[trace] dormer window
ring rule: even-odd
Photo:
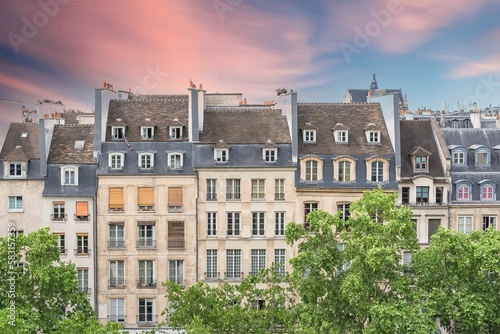
[[[334,130],[335,142],[338,143],[347,143],[348,141],[348,131],[346,130],[336,130],[335,132]]]
[[[463,165],[467,164],[466,155],[466,149],[463,147],[456,145],[451,145],[447,147],[451,152],[452,160],[452,164],[457,165]]]
[[[172,139],[182,139],[182,126],[170,126],[169,129],[169,138]]]
[[[427,156],[418,156],[416,157],[415,158],[415,169],[418,170],[422,170],[426,171],[428,170],[428,166],[427,163],[428,159]]]
[[[227,162],[228,160],[228,149],[214,149],[214,160],[217,162]]]
[[[316,141],[316,130],[303,130],[303,134],[304,142],[307,143],[315,143]]]
[[[459,127],[459,123],[458,120],[452,120],[451,123],[451,127],[453,128],[457,128]]]
[[[277,149],[263,149],[263,157],[264,161],[269,163],[273,163],[277,161]]]
[[[78,168],[74,166],[66,166],[61,168],[61,184],[64,185],[78,185]]]
[[[18,162],[13,162],[15,163],[9,163],[9,176],[13,177],[18,176],[22,176],[22,163]]]
[[[144,140],[149,140],[154,138],[154,127],[152,126],[141,126],[141,139]]]
[[[170,169],[182,169],[183,165],[183,154],[181,153],[168,153],[168,165]]]
[[[490,160],[490,150],[482,145],[473,145],[468,148],[475,151],[475,164],[478,165],[490,165],[491,161]]]
[[[496,194],[495,183],[489,180],[484,180],[479,182],[480,186],[480,188],[481,200],[486,201],[491,201],[496,200]]]
[[[112,129],[112,138],[113,140],[117,140],[124,139],[125,135],[125,127],[121,126],[113,126]]]
[[[425,172],[429,171],[429,156],[432,154],[420,146],[417,146],[413,148],[413,150],[409,153],[412,157],[412,161],[414,172]]]
[[[380,143],[380,131],[368,131],[367,134],[367,139],[368,143]]]
[[[463,182],[459,183],[458,183],[456,187],[457,197],[456,199],[459,200],[469,200],[471,195],[471,188],[470,184]]]
[[[114,152],[116,153],[110,153],[109,156],[108,163],[108,167],[111,169],[123,169],[124,163],[124,153],[118,153]]]
[[[138,167],[139,165],[140,169],[147,170],[152,169],[154,166],[154,154],[152,153],[140,153],[138,156]]]

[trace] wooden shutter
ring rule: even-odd
[[[137,225],[146,226],[155,226],[155,221],[137,221]]]
[[[169,187],[168,190],[168,206],[182,206],[183,204],[183,191],[182,187]]]
[[[63,201],[53,201],[53,204],[56,205],[63,205],[66,203]]]
[[[124,206],[123,201],[123,188],[109,188],[109,208],[112,209],[123,209]]]
[[[88,203],[87,201],[83,202],[84,201],[80,201],[76,202],[76,216],[88,216]]]
[[[138,205],[141,206],[154,206],[154,191],[153,193],[154,188],[150,187],[141,187],[139,188],[138,189]]]

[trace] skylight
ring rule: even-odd
[[[83,150],[85,142],[84,140],[79,140],[75,141],[74,149],[75,148],[77,150]]]
[[[21,138],[27,138],[28,136],[28,132],[24,132],[24,130],[21,134]]]

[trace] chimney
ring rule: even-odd
[[[442,111],[441,112],[440,123],[440,127],[443,128],[447,127],[446,126],[446,114],[444,110]]]
[[[199,142],[199,133],[202,129],[203,123],[203,116],[205,101],[205,91],[196,89],[190,82],[190,86],[188,89],[189,93],[188,94],[189,99],[188,112],[188,133],[190,142]],[[201,129],[199,128],[201,123]]]
[[[496,128],[500,129],[500,115],[497,115],[496,120]]]
[[[282,94],[278,94],[278,100],[275,106],[282,111],[282,115],[286,117],[290,134],[292,145],[292,162],[297,164],[298,158],[298,136],[299,132],[298,125],[297,97],[297,92],[291,90],[288,94],[284,88]]]
[[[470,117],[473,128],[481,128],[481,115],[479,110],[476,109],[470,112]]]

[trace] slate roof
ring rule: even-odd
[[[127,100],[112,100],[109,105],[108,122],[106,130],[106,141],[112,141],[111,136],[111,126],[126,126],[125,135],[129,142],[146,141],[141,139],[141,126],[154,126],[154,139],[147,141],[162,142],[170,141],[169,136],[169,126],[183,125],[183,141],[188,141],[188,108],[189,102],[188,95],[139,95]]]
[[[18,158],[18,154],[22,151],[22,156],[29,160],[36,159],[40,159],[39,148],[39,124],[35,123],[11,123],[4,142],[0,155],[0,159],[4,160],[7,156]],[[26,131],[29,135],[25,138],[21,138],[21,134]],[[17,146],[21,146],[21,150],[16,150],[19,152],[15,152]]]
[[[351,96],[351,102],[354,103],[366,103],[367,101],[368,91],[369,93],[370,89],[348,89],[347,91]],[[378,96],[385,95],[393,93],[399,93],[400,101],[401,102],[403,102],[403,95],[401,89],[376,89],[374,94],[371,95],[374,96]]]
[[[432,177],[445,177],[445,173],[439,157],[438,147],[435,140],[430,120],[400,120],[401,162],[401,177],[414,177],[418,175],[428,175]],[[429,172],[414,172],[413,167],[411,154],[427,154],[421,150],[423,149],[431,153],[428,160]]]
[[[259,108],[243,107],[229,107],[227,108],[206,108],[204,116],[204,121],[203,132],[200,132],[200,143],[217,143],[222,139],[227,145],[238,144],[265,144],[269,140],[276,144],[291,144],[290,135],[286,118],[281,114],[281,110],[263,107]]]
[[[358,154],[373,155],[394,155],[394,151],[390,139],[388,131],[386,127],[381,108],[379,103],[355,104],[333,103],[298,103],[298,125],[299,129],[298,144],[298,150],[299,154],[337,154],[354,155]],[[334,138],[333,129],[338,123],[342,123],[344,127],[348,129],[348,143],[335,143]],[[366,139],[365,131],[371,122],[376,125],[370,130],[379,130],[381,138],[380,144],[368,144]],[[316,129],[316,143],[304,143],[302,136],[302,129]]]
[[[80,197],[92,197],[96,195],[97,189],[97,179],[96,175],[97,165],[80,165],[78,171],[78,185],[61,185],[61,172],[60,167],[62,166],[58,164],[54,164],[48,166],[44,184],[43,196],[57,196]]]
[[[48,164],[93,164],[98,162],[93,157],[93,147],[94,129],[93,125],[55,125],[51,143],[51,145],[47,161]],[[75,141],[84,141],[84,145],[83,149],[75,149]]]

